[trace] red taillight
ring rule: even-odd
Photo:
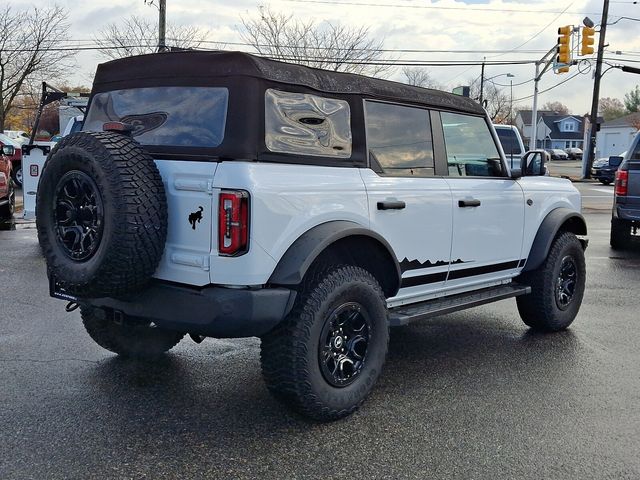
[[[628,170],[617,170],[615,178],[615,194],[621,196],[626,196],[628,187]]]
[[[229,256],[234,256],[244,254],[248,249],[249,227],[249,196],[247,192],[243,191],[233,191],[223,190],[219,196],[218,251],[220,255]]]

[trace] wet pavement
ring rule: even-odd
[[[83,331],[78,312],[64,313],[64,302],[48,298],[44,264],[33,228],[0,232],[0,436],[0,479],[351,478],[489,479],[640,479],[640,335],[639,331],[640,247],[626,252],[613,251],[608,247],[609,217],[604,211],[586,214],[591,240],[587,255],[587,290],[581,312],[569,331],[550,335],[532,334],[519,319],[513,299],[393,330],[386,367],[372,395],[358,412],[347,419],[329,424],[314,424],[290,413],[269,396],[259,374],[259,340],[207,340],[199,346],[186,339],[163,359],[155,362],[125,361],[99,348]]]

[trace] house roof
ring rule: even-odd
[[[530,125],[532,120],[532,110],[519,110],[518,114],[519,113],[525,125]],[[537,112],[537,116],[539,117],[543,115],[551,114],[555,113],[553,111],[543,110],[538,110]]]
[[[637,112],[606,122],[601,125],[602,128],[619,127],[631,127],[640,123],[640,112]]]
[[[550,130],[549,138],[553,139],[572,140],[581,140],[583,137],[582,121],[577,116],[567,115],[546,115],[540,118]],[[579,130],[574,132],[563,132],[559,130],[559,122],[568,118],[572,118],[580,122]]]

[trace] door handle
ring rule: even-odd
[[[481,205],[481,201],[477,199],[471,199],[467,200],[459,200],[458,202],[458,206],[462,208],[467,207],[477,207]]]
[[[380,210],[398,210],[403,209],[406,207],[406,203],[403,201],[392,200],[394,201],[383,201],[377,202],[377,209]]]

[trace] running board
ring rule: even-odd
[[[389,326],[402,326],[417,320],[421,320],[461,310],[478,306],[500,300],[531,293],[531,287],[514,283],[507,285],[502,285],[464,293],[394,308],[390,311],[389,320]]]

